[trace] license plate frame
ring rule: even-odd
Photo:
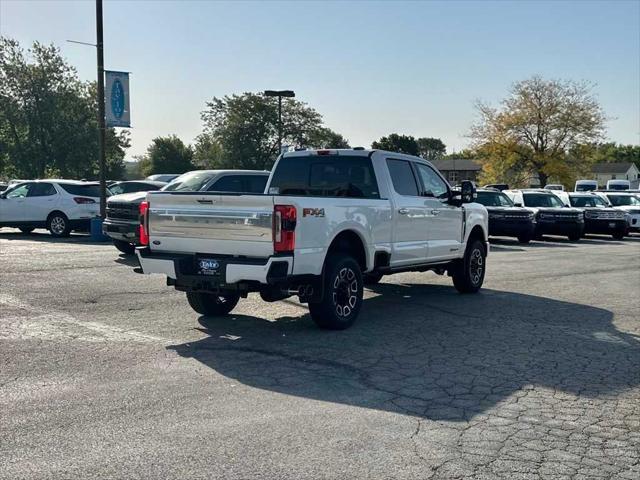
[[[210,277],[216,277],[220,278],[223,276],[224,268],[225,267],[222,261],[216,258],[206,257],[196,257],[196,269],[198,274],[203,276]]]

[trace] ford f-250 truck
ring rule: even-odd
[[[142,246],[137,251],[142,273],[166,274],[168,285],[185,292],[191,308],[204,315],[221,315],[230,312],[241,298],[258,291],[265,301],[274,301],[297,295],[300,301],[308,303],[312,319],[322,328],[343,329],[352,325],[362,308],[364,283],[379,281],[383,275],[407,271],[433,271],[451,276],[456,289],[463,293],[477,292],[483,283],[486,269],[488,218],[486,207],[474,202],[475,186],[464,181],[459,192],[453,192],[446,180],[429,162],[417,157],[377,150],[309,150],[284,153],[277,161],[263,194],[227,194],[215,192],[150,192],[140,208]]]

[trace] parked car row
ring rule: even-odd
[[[91,219],[99,216],[100,189],[99,183],[73,180],[53,179],[43,180],[12,180],[0,194],[0,227],[15,227],[27,233],[37,228],[47,228],[52,236],[61,237],[67,236],[73,231],[89,231]],[[108,195],[119,193],[156,190],[163,187],[167,183],[154,181],[124,181],[111,183],[107,190]]]
[[[618,192],[567,192],[544,189],[500,190],[492,188],[478,189],[478,203],[484,204],[489,213],[489,235],[515,237],[522,243],[527,243],[534,239],[540,239],[545,235],[555,235],[566,236],[573,241],[577,241],[585,234],[608,234],[617,239],[622,239],[632,231],[640,231],[640,200],[633,194]]]

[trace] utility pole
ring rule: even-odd
[[[96,45],[97,49],[97,92],[98,114],[99,142],[99,168],[100,190],[100,215],[103,220],[106,215],[106,183],[105,172],[106,168],[105,139],[106,130],[105,121],[105,104],[104,81],[104,66],[103,43],[103,17],[102,0],[96,0],[96,27],[97,41]]]
[[[282,152],[282,139],[283,135],[282,128],[282,97],[291,98],[295,97],[295,93],[293,91],[289,90],[273,91],[275,90],[266,90],[264,93],[265,96],[270,97],[278,97],[278,157]]]

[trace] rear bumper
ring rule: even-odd
[[[157,253],[152,252],[148,247],[135,249],[143,274],[162,274],[173,280],[172,284],[178,287],[200,290],[206,290],[227,289],[241,283],[254,283],[268,285],[276,284],[283,281],[292,274],[293,266],[293,256],[274,256],[264,259],[231,257],[222,255],[208,254],[200,256],[191,254]],[[200,258],[215,259],[221,267],[213,275],[205,275],[199,272],[198,262]]]

